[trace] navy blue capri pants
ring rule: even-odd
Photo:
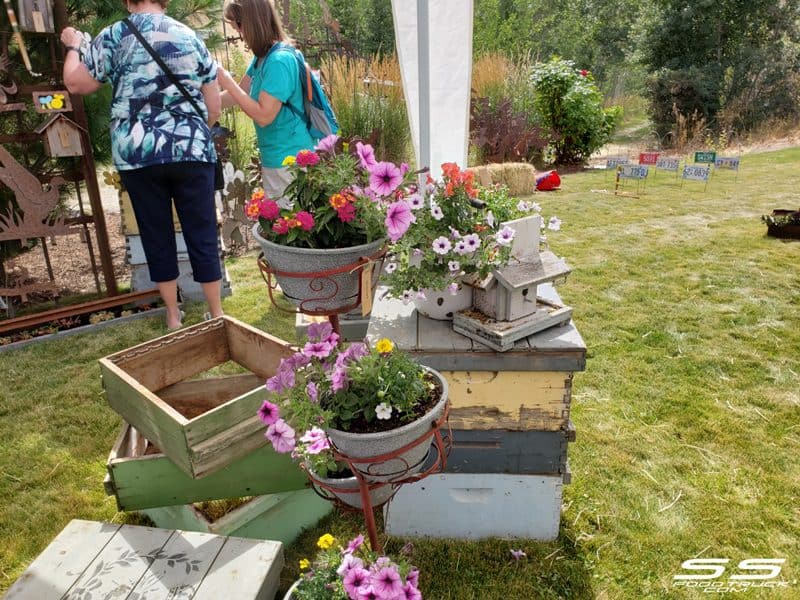
[[[175,162],[129,170],[120,171],[121,180],[129,194],[140,234],[152,282],[163,282],[175,280],[179,275],[175,234],[172,215],[172,205],[173,201],[183,231],[195,282],[206,283],[221,279],[220,257],[218,250],[217,227],[214,193],[215,164],[196,162]]]

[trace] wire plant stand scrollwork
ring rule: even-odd
[[[335,460],[345,463],[356,478],[358,490],[349,488],[345,491],[324,482],[304,465],[302,465],[316,493],[322,498],[332,502],[343,510],[354,511],[359,510],[355,506],[347,504],[338,498],[336,494],[359,494],[363,513],[372,549],[381,553],[381,546],[377,533],[374,510],[389,501],[403,484],[417,482],[432,474],[441,472],[445,469],[452,442],[452,434],[449,424],[449,401],[441,417],[432,423],[430,429],[424,432],[421,436],[402,447],[391,452],[366,458],[353,458],[343,453],[330,441]],[[400,456],[410,449],[426,443],[431,444],[431,448],[419,463],[411,465]],[[405,467],[388,474],[381,470],[380,475],[375,475],[374,468],[390,461],[398,461],[405,462]],[[388,494],[381,494],[381,500],[374,505],[371,492],[388,487],[392,488]]]

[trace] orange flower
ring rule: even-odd
[[[331,206],[338,211],[340,209],[346,204],[347,204],[348,200],[342,193],[337,193],[331,196],[329,201]]]

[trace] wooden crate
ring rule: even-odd
[[[194,478],[205,476],[265,445],[264,428],[256,413],[268,393],[262,383],[275,373],[281,359],[291,356],[293,350],[287,343],[228,316],[225,316],[172,332],[160,338],[100,359],[103,384],[108,402],[123,418],[154,444],[185,473]],[[192,377],[232,360],[253,374],[188,380]]]
[[[304,529],[315,526],[318,521],[332,510],[332,505],[329,501],[321,499],[312,488],[304,490],[256,497],[215,520],[210,520],[193,504],[146,509],[141,511],[152,519],[156,526],[256,539],[271,539],[287,544],[291,544]]]
[[[533,539],[547,541],[555,539],[558,535],[563,485],[562,476],[445,473],[428,477],[416,483],[403,485],[384,510],[385,532],[391,536],[447,538],[475,540],[492,537]]]
[[[280,573],[284,563],[282,543],[274,541],[260,541],[207,534],[79,520],[73,520],[34,561],[9,590],[5,600],[37,600],[127,598],[155,599],[160,598],[191,598],[195,600],[216,600],[229,597],[234,590],[236,600],[273,600],[279,585]]]
[[[278,454],[267,444],[207,476],[199,479],[194,479],[179,469],[171,460],[161,453],[132,427],[125,423],[107,461],[108,474],[104,483],[107,494],[115,496],[119,510],[129,511],[235,497],[270,494],[306,489],[308,479],[288,454]]]
[[[557,431],[460,430],[452,430],[452,446],[447,459],[446,472],[453,473],[494,473],[563,475],[567,473],[567,458],[568,444],[575,440],[575,429],[570,421],[567,428]]]
[[[567,427],[569,421],[573,373],[561,371],[441,371],[448,384],[451,405],[449,419],[450,427],[460,430],[490,430],[505,429],[515,431],[537,430],[548,431],[558,431]]]

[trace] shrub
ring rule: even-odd
[[[514,109],[511,98],[504,98],[495,103],[489,98],[478,98],[473,100],[471,110],[471,141],[476,146],[479,162],[499,162],[541,159],[544,148],[548,145],[548,134],[542,129],[530,123],[527,115]]]
[[[608,141],[615,126],[621,117],[620,107],[603,108],[603,98],[589,71],[576,69],[573,62],[555,57],[548,62],[535,65],[531,73],[531,80],[536,88],[535,104],[543,125],[553,130],[552,145],[556,161],[560,163],[575,163],[584,161]]]

